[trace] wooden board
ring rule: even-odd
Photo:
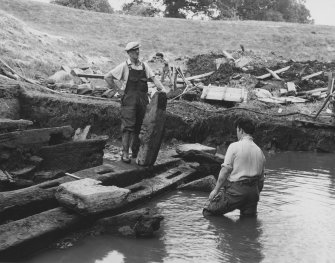
[[[33,122],[28,120],[24,120],[20,119],[21,120],[15,120],[4,118],[0,118],[0,131],[3,130],[12,130],[19,129],[23,130],[27,128],[29,126],[33,125]]]
[[[59,206],[54,195],[57,187],[61,184],[67,182],[74,181],[73,177],[65,176],[60,178],[39,184],[26,188],[12,191],[0,192],[0,224],[8,220],[16,220]],[[106,185],[115,185],[120,187],[124,187],[136,183],[145,178],[150,177],[157,172],[161,172],[179,165],[181,161],[179,158],[173,158],[166,156],[161,156],[163,157],[158,159],[154,167],[141,167],[135,164],[126,164],[120,161],[102,165],[73,173],[80,178],[90,178],[102,181]]]
[[[96,166],[101,165],[103,161],[103,150],[106,144],[107,139],[89,139],[82,141],[73,141],[65,143],[49,146],[45,146],[40,149],[37,155],[43,158],[40,169],[59,170],[63,170],[67,172],[73,172]]]
[[[55,241],[56,238],[72,227],[79,226],[89,221],[89,218],[80,216],[60,207],[16,221],[11,222],[6,224],[0,225],[0,251],[0,260],[6,260],[11,259],[28,252],[33,253],[36,247],[47,246],[49,242]],[[152,178],[144,180],[127,188],[131,191],[123,205],[123,209],[128,209],[134,205],[149,199],[165,191],[176,187],[184,182],[188,182],[197,175],[197,171],[193,168],[198,164],[184,164],[172,169],[171,169]],[[115,211],[106,211],[106,213],[100,214],[90,219],[95,220],[104,216],[122,212],[122,208]]]
[[[68,141],[72,138],[73,130],[71,126],[65,126],[61,127],[47,128],[39,129],[35,129],[19,131],[12,132],[8,133],[0,134],[0,148],[15,148],[20,147],[24,148],[29,147],[38,148],[44,145],[52,144],[51,140],[68,140]]]
[[[136,161],[137,164],[144,166],[152,166],[155,162],[161,145],[166,117],[166,112],[167,98],[165,92],[156,92],[153,97],[149,105],[141,128],[140,136],[140,147]]]
[[[222,87],[218,86],[208,86],[204,88],[202,92],[201,99],[216,100],[222,101],[241,102],[246,100],[247,98],[247,91],[243,88],[235,88],[226,86]]]

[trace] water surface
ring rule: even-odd
[[[222,217],[207,219],[202,216],[201,210],[208,197],[208,193],[178,191],[159,197],[146,206],[157,208],[165,217],[161,224],[161,228],[154,239],[130,239],[121,237],[107,236],[91,237],[80,241],[72,248],[47,251],[26,262],[43,263],[70,263],[167,262],[312,262],[335,262],[335,154],[326,154],[287,152],[267,157],[267,177],[259,205],[257,218],[240,219],[237,210]]]

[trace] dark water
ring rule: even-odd
[[[310,153],[282,153],[267,157],[267,179],[262,193],[258,211],[258,217],[253,219],[240,219],[237,211],[230,213],[225,217],[215,218],[209,220],[202,217],[201,210],[209,194],[194,192],[183,192],[177,191],[161,197],[148,205],[158,208],[165,217],[160,230],[156,237],[152,239],[129,239],[120,237],[104,236],[82,240],[69,249],[47,251],[26,262],[53,263],[69,262],[74,263],[163,262],[310,262],[335,262],[335,155]]]

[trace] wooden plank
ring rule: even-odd
[[[0,225],[0,240],[4,241],[0,243],[0,258],[5,260],[25,254],[28,247],[33,254],[35,247],[47,246],[49,242],[54,241],[57,237],[73,227],[82,225],[90,221],[88,218],[74,214],[69,211],[61,207],[50,210],[16,221],[11,222],[6,224]],[[185,182],[189,181],[197,175],[197,171],[191,167],[197,167],[197,163],[189,165],[185,164],[158,175],[152,178],[144,180],[126,188],[131,191],[123,205],[123,209],[128,209],[136,204],[141,203],[167,190],[172,189]],[[93,220],[115,213],[120,213],[119,209],[109,211],[95,216]]]
[[[287,66],[287,67],[273,71],[274,72],[277,74],[287,71],[290,67],[291,66]],[[259,79],[265,79],[272,76],[270,75],[272,74],[268,73],[266,74],[265,74],[261,76],[257,76],[256,78]]]
[[[0,118],[0,130],[8,130],[21,129],[25,129],[29,126],[33,125],[33,122],[29,120],[25,120],[21,119],[19,120],[15,120],[4,118]]]
[[[105,139],[90,139],[82,141],[73,141],[55,145],[41,147],[37,154],[39,156],[43,159],[40,169],[57,170],[63,170],[67,172],[73,172],[96,166],[101,165],[103,161],[103,150],[107,142],[107,138]]]
[[[207,73],[202,74],[189,77],[184,78],[188,81],[191,81],[192,80],[204,78],[209,76],[213,74],[216,71],[212,71]],[[184,80],[182,79],[177,79],[177,82],[184,82]]]
[[[8,133],[0,134],[0,149],[5,147],[10,148],[25,147],[23,148],[29,147],[38,148],[44,145],[49,145],[51,140],[54,138],[58,140],[69,140],[72,138],[73,130],[71,126],[65,126],[61,127],[55,127],[51,128],[35,129],[19,131],[12,132]]]
[[[323,74],[323,71],[320,71],[315,73],[302,77],[301,80],[308,80],[309,79],[320,75]]]
[[[241,102],[246,99],[246,97],[247,93],[246,93],[244,88],[234,88],[226,86],[222,87],[216,86],[208,86],[204,88],[202,92],[201,99],[218,100],[236,102]]]
[[[320,92],[326,91],[329,89],[327,88],[319,88],[315,89],[306,91],[302,91],[297,93],[298,96],[303,95],[309,94],[313,94],[313,93],[317,92],[321,91]]]
[[[266,69],[271,75],[272,76],[276,79],[279,80],[283,80],[276,74],[277,73],[267,68]]]
[[[156,160],[161,144],[163,137],[164,128],[166,117],[166,112],[167,98],[165,92],[156,92],[153,97],[148,107],[141,129],[140,136],[140,147],[136,161],[137,164],[144,166],[150,166],[154,164]]]
[[[89,74],[79,73],[77,74],[76,75],[76,76],[81,77],[87,78],[100,79],[104,79],[104,76],[106,75],[96,74]]]
[[[76,180],[68,176],[65,176],[57,179],[42,183],[26,188],[12,191],[0,192],[0,224],[8,220],[16,220],[50,209],[54,208],[59,205],[54,195],[57,188],[60,184]],[[180,164],[180,159],[167,156],[163,156],[159,158],[154,166],[150,168],[137,166],[136,164],[126,164],[122,162],[114,162],[111,164],[106,164],[76,172],[73,175],[83,178],[90,178],[99,180],[105,184],[123,187],[136,183],[145,178],[150,177],[155,173],[167,169],[172,168]]]

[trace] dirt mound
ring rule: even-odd
[[[272,57],[266,56],[263,58],[251,52],[244,53],[240,51],[231,52],[236,60],[237,59],[243,56],[251,58],[252,61],[246,66],[243,69],[234,67],[233,65],[229,63],[221,64],[218,70],[216,68],[215,59],[222,58],[224,57],[222,53],[217,53],[201,54],[189,59],[187,62],[187,72],[191,75],[198,75],[212,71],[216,71],[204,81],[205,85],[211,84],[218,85],[226,85],[243,73],[244,74],[249,74],[255,77],[269,73],[266,69],[276,70],[290,66],[289,70],[285,71],[279,75],[286,82],[295,82],[298,91],[310,90],[323,87],[327,87],[328,79],[327,72],[335,71],[335,62],[305,61],[286,61],[272,53]],[[321,71],[324,73],[307,80],[303,80],[302,77]],[[262,81],[260,80],[255,87],[260,88],[266,85],[266,80]]]

